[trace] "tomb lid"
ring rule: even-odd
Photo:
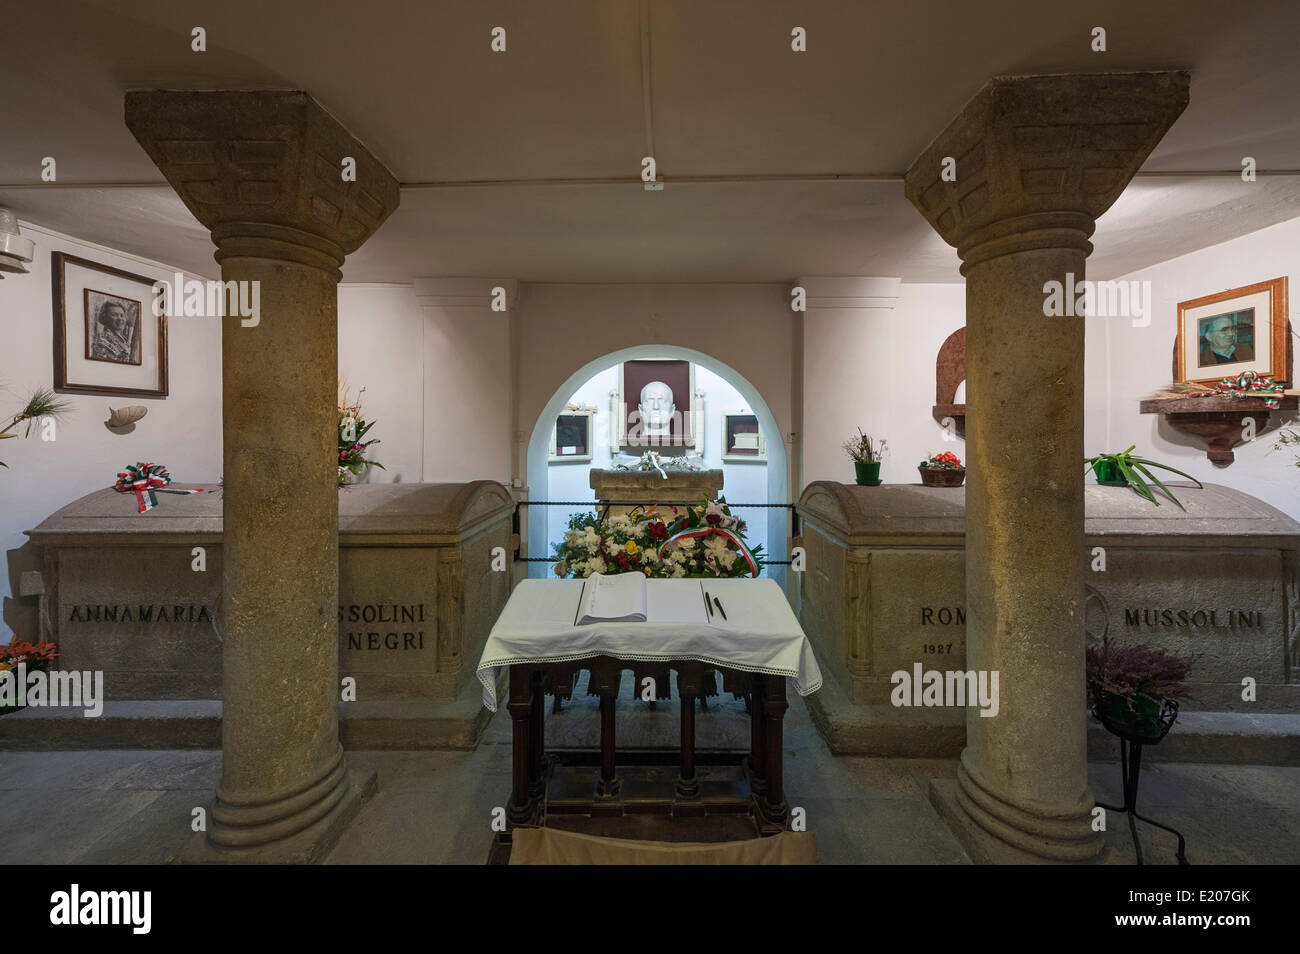
[[[1169,537],[1177,537],[1177,547],[1280,547],[1290,549],[1300,546],[1300,524],[1279,510],[1253,496],[1230,487],[1208,484],[1201,489],[1186,481],[1165,482],[1184,505],[1186,512],[1165,500],[1157,507],[1128,488],[1105,487],[1090,483],[1085,485],[1085,537],[1090,540],[1140,547],[1170,546]],[[821,480],[808,485],[796,506],[801,521],[819,528],[848,545],[960,545],[965,532],[965,488],[926,487],[918,484],[886,484],[874,488]]]
[[[349,545],[418,544],[456,543],[511,514],[515,504],[507,488],[492,480],[463,483],[400,483],[351,485],[339,491],[340,540]],[[134,496],[107,488],[82,496],[54,513],[26,534],[43,546],[87,545],[91,539],[97,545],[220,544],[222,532],[222,497],[218,484],[177,483],[170,485],[180,490],[203,486],[208,492],[186,496],[158,494],[159,506],[140,515]]]

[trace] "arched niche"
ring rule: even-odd
[[[786,446],[774,415],[758,389],[732,367],[704,352],[684,347],[659,344],[643,344],[619,350],[589,361],[575,370],[554,392],[534,422],[527,448],[525,479],[531,500],[549,500],[549,479],[548,460],[552,425],[571,395],[594,375],[607,368],[629,360],[663,358],[688,360],[717,374],[738,391],[758,419],[762,432],[767,436],[767,503],[788,503],[788,464]],[[767,552],[772,559],[786,559],[789,551],[789,512],[782,508],[769,508],[767,512]],[[525,507],[529,545],[528,556],[541,556],[547,537],[546,507]],[[532,563],[527,565],[529,577],[544,577],[552,570],[548,563]],[[784,588],[786,566],[772,566],[765,573]],[[716,413],[718,409],[706,409],[706,413]]]

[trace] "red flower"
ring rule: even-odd
[[[722,518],[720,514],[716,513],[709,513],[706,517],[706,522],[712,526],[718,526],[721,522]]]
[[[622,570],[628,570],[630,566],[629,556],[624,552],[618,552],[615,558],[618,565]]]
[[[647,529],[651,536],[656,540],[662,540],[666,538],[668,534],[668,527],[661,521],[655,521],[647,524]]]

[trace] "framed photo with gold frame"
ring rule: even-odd
[[[53,374],[55,390],[61,392],[165,398],[169,393],[167,315],[154,315],[154,280],[60,252],[52,252],[53,311]]]
[[[1291,379],[1287,278],[1283,277],[1182,302],[1178,306],[1178,334],[1175,350],[1175,379],[1181,382],[1213,384],[1225,377],[1234,377],[1247,370],[1288,384]]]

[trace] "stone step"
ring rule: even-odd
[[[85,718],[81,709],[31,707],[0,717],[0,750],[60,750],[114,748],[147,749],[221,748],[221,702],[217,700],[136,700],[105,702],[101,716]],[[340,737],[345,749],[427,750],[432,749],[474,750],[492,714],[481,705],[477,682],[455,702],[401,701],[340,703]]]
[[[854,705],[837,683],[828,678],[821,689],[805,700],[814,723],[834,754],[930,758],[957,758],[965,744],[965,710],[941,708],[919,709]],[[1300,714],[1253,714],[1230,712],[1183,712],[1169,735],[1160,744],[1143,748],[1143,760],[1178,762],[1277,765],[1300,765]],[[1095,761],[1119,760],[1119,742],[1103,726],[1088,718],[1088,760]]]

